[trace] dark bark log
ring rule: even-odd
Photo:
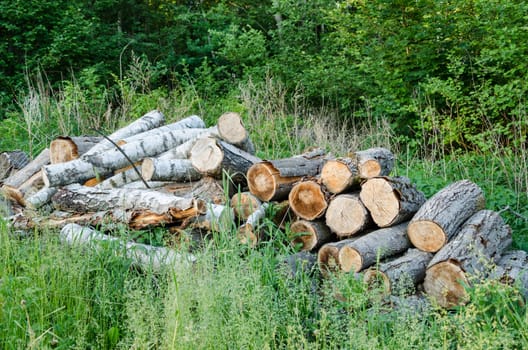
[[[505,252],[498,262],[496,267],[490,277],[496,279],[505,284],[512,285],[519,289],[520,292],[527,301],[528,299],[528,253],[521,250],[513,250]]]
[[[372,178],[363,183],[361,187],[360,197],[362,202],[369,211],[374,222],[380,227],[388,227],[411,219],[412,217],[426,201],[425,195],[413,185],[407,177],[378,177]]]
[[[455,238],[438,251],[428,266],[424,286],[428,295],[432,297],[443,307],[450,307],[465,303],[467,296],[465,289],[469,284],[468,276],[473,275],[480,281],[489,275],[491,265],[499,260],[502,253],[511,243],[511,230],[498,213],[488,210],[481,210],[472,216],[463,224]]]
[[[368,178],[380,176],[389,176],[394,166],[394,154],[387,149],[378,147],[379,148],[373,148],[362,151],[355,152],[354,156],[357,162],[357,166],[359,174],[362,178]]]
[[[475,184],[467,180],[461,180],[450,185],[441,190],[428,200],[422,206],[410,221],[408,229],[408,234],[411,241],[415,247],[424,251],[432,252],[436,252],[442,248],[458,231],[463,222],[485,206],[485,201],[482,190]]]
[[[50,143],[50,164],[63,163],[78,158],[104,139],[101,137],[87,136],[73,137],[64,137],[58,137]]]
[[[314,251],[324,244],[337,239],[323,221],[313,221],[299,220],[290,225],[290,240],[292,245],[303,251]]]
[[[312,275],[316,265],[317,261],[317,255],[313,253],[307,251],[303,251],[298,253],[290,255],[283,260],[282,261],[279,267],[280,271],[285,274],[288,278],[292,279],[299,278],[303,274],[308,275]]]
[[[321,273],[324,277],[328,277],[332,273],[340,271],[339,252],[340,249],[347,244],[351,243],[359,237],[354,237],[336,242],[327,243],[322,246],[321,247],[318,252],[318,263],[319,269]]]
[[[29,158],[25,152],[18,150],[13,151],[0,152],[0,184],[4,181],[1,181],[9,177],[19,170],[26,166],[29,162]]]
[[[341,247],[338,259],[340,263],[341,270],[345,272],[358,272],[374,264],[382,259],[407,251],[411,245],[406,232],[408,223],[406,222],[393,227],[385,228],[373,231],[352,242]]]
[[[18,188],[25,182],[35,174],[40,171],[42,167],[49,163],[49,149],[45,149],[34,159],[21,169],[14,174],[8,178],[4,180],[3,184],[14,188]]]

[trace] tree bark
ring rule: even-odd
[[[170,214],[176,220],[182,220],[196,215],[204,211],[205,204],[200,200],[196,200],[192,198],[183,198],[151,190],[114,189],[110,190],[97,189],[76,185],[72,185],[68,187],[62,188],[53,196],[52,201],[55,208],[61,210],[80,213],[104,211],[110,210],[118,208],[124,211],[135,211],[139,213],[143,212],[145,216],[150,213],[158,215]]]
[[[25,152],[18,150],[13,151],[0,152],[0,185],[3,180],[9,177],[19,170],[26,166],[29,162],[29,158]]]
[[[390,294],[412,294],[416,286],[424,280],[426,268],[433,256],[432,253],[421,251],[417,249],[409,249],[404,255],[380,264],[379,267],[367,269],[364,274],[364,282],[371,286],[377,286],[380,282],[385,293]]]
[[[467,296],[464,285],[469,285],[468,274],[474,275],[481,280],[489,275],[490,267],[485,265],[498,262],[502,253],[511,243],[511,230],[498,213],[488,210],[481,210],[472,216],[463,224],[455,238],[438,251],[428,266],[424,284],[425,292],[437,301],[439,305],[446,308],[465,303]]]
[[[165,118],[163,114],[157,110],[153,110],[143,116],[135,121],[124,127],[119,129],[107,137],[115,142],[157,127],[161,125],[165,122]],[[103,140],[86,152],[83,156],[86,157],[96,154],[113,147],[112,143],[105,139]]]
[[[341,194],[336,196],[331,200],[326,212],[326,223],[335,234],[340,238],[352,236],[366,229],[372,225],[372,220],[368,211],[360,199],[358,193],[350,193],[348,194]]]
[[[123,172],[120,172],[102,181],[93,187],[99,189],[104,189],[121,188],[126,185],[140,180],[140,177],[134,169],[130,169]]]
[[[51,201],[51,197],[57,192],[57,188],[55,188],[43,187],[42,189],[25,199],[26,205],[28,207],[32,209],[37,209],[43,206]]]
[[[327,243],[322,246],[321,247],[318,252],[318,263],[319,269],[323,277],[327,277],[331,274],[340,271],[339,252],[340,249],[347,244],[351,243],[357,239],[357,237],[353,237],[340,241]]]
[[[258,198],[249,192],[240,192],[233,195],[230,202],[236,216],[242,221],[246,221],[249,216],[254,212],[259,209],[262,203]]]
[[[432,252],[436,252],[442,248],[458,231],[463,222],[485,206],[485,201],[482,190],[475,184],[468,180],[461,180],[450,185],[441,190],[423,204],[411,220],[409,224],[408,231],[409,238],[415,247],[424,251]]]
[[[327,160],[321,170],[320,178],[323,185],[325,185],[329,192],[336,194],[342,193],[348,190],[359,187],[361,180],[358,169],[356,159],[350,158],[338,158],[340,159]]]
[[[249,189],[255,196],[264,201],[276,201],[286,199],[291,190],[296,182],[307,176],[314,176],[318,175],[324,162],[325,151],[317,149],[301,155],[290,158],[261,162],[254,165],[249,169],[247,174]]]
[[[120,255],[124,252],[126,258],[131,260],[144,269],[149,270],[159,271],[163,268],[176,268],[180,266],[188,266],[197,259],[192,255],[183,255],[170,249],[131,242],[123,242],[118,238],[102,234],[92,229],[75,224],[69,224],[62,229],[60,233],[60,239],[65,242],[71,245],[81,245],[86,246],[91,249],[99,249],[96,245],[105,242],[115,242],[114,254]]]
[[[203,138],[196,141],[191,151],[190,160],[194,168],[204,175],[216,177],[221,177],[224,170],[230,177],[231,182],[238,184],[242,184],[246,183],[246,173],[251,166],[262,160],[228,143],[211,138]]]
[[[109,169],[113,170],[122,168],[130,165],[130,162],[135,162],[147,157],[153,157],[179,145],[189,140],[197,137],[203,133],[203,129],[179,129],[164,133],[159,136],[140,140],[124,144],[120,147],[121,151],[115,148],[111,148],[101,153],[82,157],[87,161],[97,167]],[[129,157],[124,157],[122,151]]]
[[[265,216],[269,203],[266,202],[261,204],[259,208],[252,213],[247,219],[245,223],[239,227],[237,235],[241,243],[249,246],[253,249],[263,238],[263,234],[259,227],[260,223]]]
[[[394,156],[392,152],[384,148],[379,147],[355,152],[354,156],[357,162],[357,167],[361,178],[368,178],[380,176],[388,176],[394,167]]]
[[[105,177],[111,173],[111,170],[95,167],[90,163],[81,158],[79,158],[68,162],[48,165],[42,168],[43,178],[44,184],[48,187],[57,187],[77,183],[83,183],[88,180],[95,178],[100,179],[101,177]]]
[[[313,221],[299,220],[290,225],[290,241],[293,246],[303,251],[314,251],[326,243],[331,241],[335,241],[336,237],[332,233],[329,228],[323,221]]]
[[[239,114],[235,112],[227,112],[220,116],[217,122],[217,127],[220,138],[229,143],[241,149],[250,154],[255,154],[255,148],[252,142]]]
[[[528,299],[528,253],[521,250],[514,250],[504,253],[498,262],[496,267],[490,277],[496,279],[505,284],[512,285],[518,288],[520,292],[527,301]]]
[[[42,167],[49,163],[49,149],[46,148],[34,159],[21,169],[11,176],[4,180],[3,184],[12,188],[18,188],[25,182],[35,174],[40,171]]]
[[[310,180],[306,181],[301,181],[294,186],[289,194],[289,199],[290,207],[298,217],[307,220],[314,220],[323,216],[325,213],[328,206],[329,194],[317,182]]]
[[[193,181],[199,180],[202,176],[192,165],[190,160],[184,159],[167,159],[163,160],[154,158],[145,158],[142,163],[141,170],[143,179],[147,181],[174,181],[178,182]]]
[[[362,184],[360,194],[361,201],[369,211],[374,222],[380,227],[388,227],[411,219],[412,217],[426,201],[425,195],[412,184],[408,178],[404,177],[377,177],[369,179]]]
[[[74,137],[69,137],[59,137],[50,142],[50,163],[53,164],[62,163],[76,159],[80,156],[85,153],[104,139],[101,137],[86,136]]]
[[[374,264],[381,259],[388,257],[407,251],[411,245],[406,232],[408,223],[406,222],[393,227],[385,228],[373,231],[352,242],[341,247],[338,259],[340,263],[341,270],[345,272],[358,272]]]

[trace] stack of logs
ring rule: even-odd
[[[291,263],[316,261],[322,275],[327,276],[340,271],[362,279],[369,285],[381,285],[389,295],[422,289],[441,306],[448,307],[464,303],[467,299],[466,286],[490,276],[501,281],[516,282],[528,291],[527,254],[521,251],[506,251],[511,242],[511,232],[498,213],[484,209],[485,200],[481,188],[467,180],[455,182],[428,199],[406,177],[390,177],[394,164],[394,155],[384,147],[355,152],[343,158],[335,158],[320,149],[313,149],[294,157],[275,160],[262,160],[255,156],[255,149],[238,113],[229,112],[220,116],[215,126],[207,128],[201,118],[193,116],[165,125],[165,118],[160,111],[153,111],[106,137],[59,137],[30,162],[21,151],[0,153],[0,180],[4,194],[13,204],[10,218],[13,227],[23,229],[36,227],[63,228],[62,235],[84,228],[76,224],[105,227],[117,221],[135,229],[163,226],[173,233],[193,239],[196,232],[228,231],[237,226],[239,241],[253,247],[270,236],[264,218],[272,216],[280,228],[286,231],[295,247],[305,252],[288,258]],[[42,207],[52,209],[51,215],[42,216]]]

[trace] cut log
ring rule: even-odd
[[[327,225],[322,221],[313,221],[299,220],[290,225],[290,236],[289,238],[292,245],[302,251],[314,251],[326,243],[331,241],[335,241],[336,237],[332,233]]]
[[[412,294],[416,286],[424,280],[426,268],[433,257],[432,253],[426,252],[416,249],[409,249],[403,256],[390,260],[379,265],[379,267],[367,269],[364,274],[364,282],[372,287],[376,287],[380,284],[385,293],[390,294]]]
[[[267,208],[270,204],[265,202],[261,204],[259,208],[252,213],[247,219],[245,223],[239,227],[238,231],[237,236],[241,244],[249,245],[252,248],[256,247],[257,244],[264,238],[259,226],[263,218],[265,217]]]
[[[364,178],[368,178],[382,176],[388,176],[394,167],[394,156],[392,152],[384,148],[379,147],[355,152],[354,156],[357,162],[357,166],[360,177]]]
[[[42,167],[49,163],[50,160],[49,155],[49,149],[46,148],[34,159],[21,169],[11,176],[4,180],[3,184],[13,188],[18,188],[25,182],[35,174],[40,171]]]
[[[164,159],[164,160],[153,158],[147,158],[143,160],[141,167],[141,173],[144,180],[149,181],[174,181],[178,182],[193,181],[199,180],[203,175],[193,167],[190,160],[186,159]]]
[[[202,130],[202,133],[207,133],[212,131],[205,128],[205,124],[199,116],[194,115],[167,125],[163,125],[153,129],[121,139],[116,143],[121,146],[125,144],[137,142],[142,141],[146,141],[153,138],[162,137],[164,134],[182,130],[191,129],[198,129]]]
[[[29,163],[29,159],[26,153],[20,150],[13,151],[0,152],[0,185],[2,181],[24,167]]]
[[[251,154],[255,154],[255,148],[252,142],[239,114],[235,112],[227,112],[220,116],[217,122],[218,133],[220,137],[225,141]]]
[[[295,254],[290,255],[283,259],[279,267],[280,271],[287,277],[291,279],[300,278],[301,275],[312,275],[317,261],[317,255],[313,253],[306,251],[302,251]]]
[[[290,158],[260,162],[254,165],[248,170],[247,177],[250,192],[263,201],[276,201],[288,198],[288,195],[296,182],[307,176],[314,176],[318,175],[323,164],[326,153],[322,149],[317,149],[301,155]]]
[[[372,220],[368,211],[360,199],[358,193],[351,193],[347,194],[341,194],[336,196],[331,200],[326,212],[326,223],[337,236],[342,238],[354,235],[372,226]]]
[[[318,263],[319,269],[323,277],[328,277],[332,273],[340,271],[339,250],[345,245],[351,243],[357,239],[357,237],[353,237],[351,238],[335,242],[327,243],[322,246],[321,247],[318,252]]]
[[[158,247],[131,242],[124,242],[117,238],[102,234],[92,229],[75,224],[69,224],[62,229],[60,233],[60,240],[71,245],[84,245],[91,249],[100,249],[96,246],[104,242],[113,242],[115,245],[113,249],[113,255],[119,255],[123,254],[127,259],[131,259],[133,263],[139,265],[142,269],[158,271],[164,268],[178,268],[182,266],[187,266],[194,262],[196,258],[190,254],[183,255],[165,247]]]
[[[262,160],[228,143],[211,138],[202,138],[196,141],[191,151],[190,160],[194,168],[204,175],[208,176],[221,177],[224,171],[229,175],[231,181],[236,184],[241,184],[246,183],[246,174],[249,168]]]
[[[458,231],[462,223],[478,211],[484,208],[485,204],[485,199],[482,190],[475,184],[468,180],[461,180],[450,185],[441,190],[428,200],[422,206],[410,221],[408,229],[408,234],[411,241],[415,247],[424,251],[432,252],[436,252],[442,248]]]
[[[170,149],[167,151],[157,156],[157,159],[188,159],[190,155],[191,150],[195,143],[197,139],[191,139],[174,148]],[[205,133],[201,135],[200,134],[199,138],[205,137],[209,137],[212,135]]]
[[[361,180],[357,165],[357,160],[352,158],[338,158],[340,159],[327,160],[322,167],[320,176],[321,182],[331,193],[338,194],[354,188],[359,188]]]
[[[360,194],[361,201],[369,211],[374,222],[380,227],[388,227],[411,219],[412,217],[426,201],[425,195],[412,184],[408,178],[404,177],[378,177],[369,179],[362,184]]]
[[[147,157],[153,157],[179,145],[189,140],[194,138],[203,133],[203,129],[182,129],[168,132],[156,137],[146,139],[128,143],[122,145],[120,150],[114,147],[98,154],[82,157],[87,161],[97,167],[102,168],[116,170],[128,166],[131,162],[135,162]],[[122,152],[123,152],[129,157],[127,159]]]
[[[236,216],[242,221],[246,221],[248,217],[260,207],[262,203],[258,198],[249,192],[240,192],[233,195],[230,202]]]
[[[517,287],[526,300],[528,300],[528,253],[521,250],[514,250],[505,252],[498,262],[496,267],[490,276],[491,278],[496,279],[503,283]]]
[[[59,137],[50,142],[50,164],[63,163],[78,158],[104,139],[101,137],[88,136],[74,137],[64,137]]]
[[[196,215],[203,212],[205,208],[203,201],[190,198],[183,198],[155,191],[149,190],[117,189],[105,190],[75,185],[70,186],[62,188],[53,196],[52,201],[55,208],[60,210],[79,213],[105,211],[118,208],[124,211],[133,211],[146,216],[150,214],[162,215],[169,214],[176,220],[182,220]]]
[[[48,187],[55,187],[78,183],[83,183],[86,181],[94,178],[99,179],[106,177],[111,173],[111,170],[95,167],[90,163],[81,158],[80,158],[67,162],[47,165],[42,168],[43,178],[44,184]]]
[[[350,243],[345,245],[340,249],[338,259],[340,263],[341,270],[345,272],[358,272],[374,264],[382,259],[407,251],[411,245],[406,232],[408,223],[406,222],[398,225],[373,231]]]
[[[301,181],[294,186],[289,194],[289,199],[290,207],[298,217],[307,220],[314,220],[323,216],[328,206],[328,201],[329,195],[320,184],[311,180],[306,181]]]
[[[37,209],[43,206],[51,201],[51,197],[57,192],[57,188],[55,188],[43,187],[42,189],[25,199],[26,205],[28,207],[32,209]]]
[[[114,175],[95,185],[94,187],[98,189],[104,189],[121,188],[127,184],[135,182],[141,179],[134,169],[130,169],[123,172],[120,172]]]
[[[465,303],[467,299],[467,294],[464,287],[470,285],[468,275],[472,275],[479,280],[487,277],[491,271],[487,264],[495,263],[499,260],[502,253],[511,243],[511,230],[498,213],[488,210],[481,210],[472,216],[463,224],[455,238],[438,251],[428,266],[424,284],[425,292],[437,301],[440,306],[447,308]]]
[[[126,126],[117,130],[107,137],[115,142],[157,127],[161,125],[165,122],[165,118],[163,114],[157,110],[153,110]],[[109,141],[104,139],[94,146],[83,155],[83,157],[88,157],[115,146]]]
[[[213,231],[218,232],[226,232],[232,230],[234,214],[232,208],[224,205],[212,204],[208,204],[205,213],[192,217],[185,221],[180,228],[185,229],[189,228],[194,229],[204,230],[209,232]]]

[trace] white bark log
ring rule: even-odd
[[[192,165],[190,160],[184,159],[170,159],[162,160],[154,158],[147,158],[143,160],[141,168],[143,178],[147,181],[174,181],[179,182],[199,180],[202,176]]]
[[[29,197],[25,199],[26,203],[26,206],[32,209],[37,209],[50,202],[51,199],[53,195],[57,192],[57,188],[43,187],[43,188],[34,194]]]
[[[87,180],[100,176],[104,176],[109,174],[110,170],[95,167],[90,163],[81,158],[80,158],[64,163],[52,164],[45,166],[42,168],[44,184],[48,187],[55,187],[78,183],[83,183]]]
[[[160,126],[156,128],[119,140],[122,143],[131,143],[144,140],[150,140],[148,139],[159,137],[166,133],[171,132],[178,130],[189,129],[203,129],[204,134],[211,131],[205,128],[205,124],[199,116],[193,115],[171,124]]]

